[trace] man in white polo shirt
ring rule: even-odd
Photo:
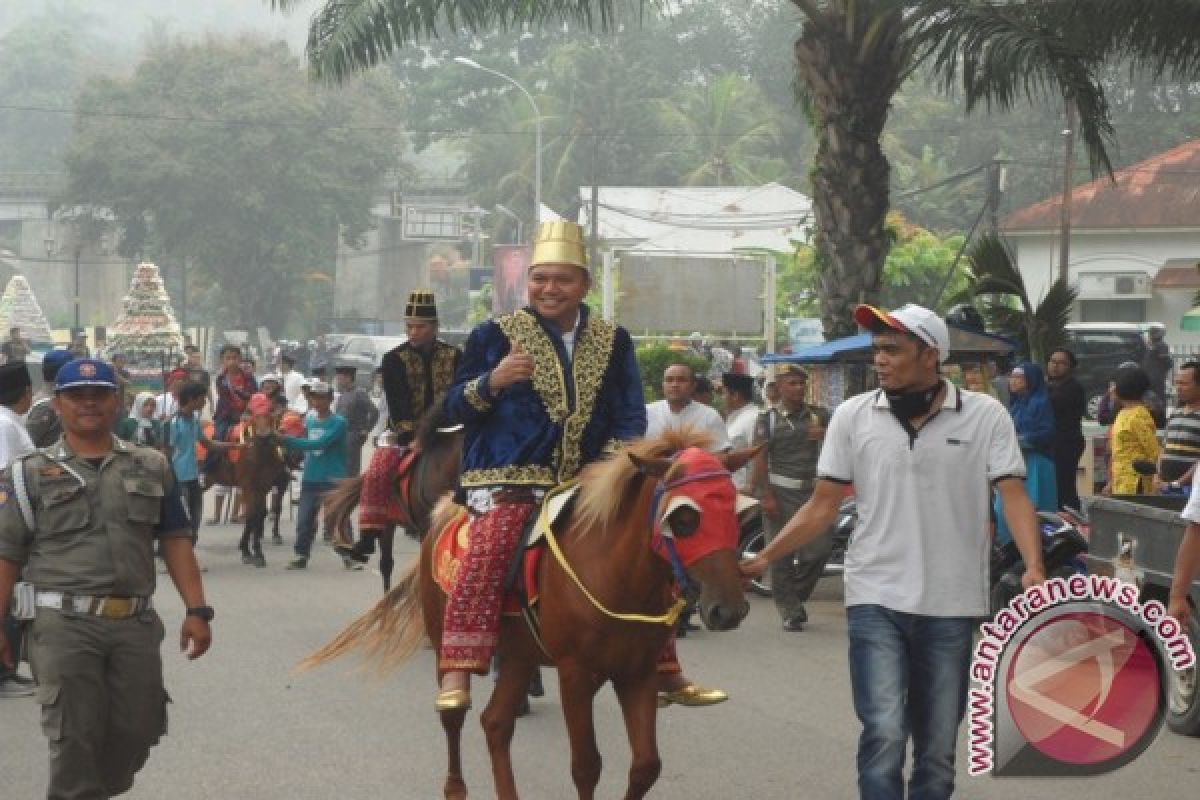
[[[707,434],[712,438],[711,451],[718,454],[731,448],[726,425],[717,411],[710,406],[692,400],[696,385],[696,376],[691,366],[684,364],[671,364],[664,372],[662,386],[664,398],[646,406],[647,422],[646,438],[653,438],[668,430],[688,427]]]
[[[904,798],[905,751],[910,731],[913,739],[914,762],[906,796],[928,800],[951,797],[954,786],[955,745],[966,702],[974,619],[988,612],[989,506],[993,487],[1003,498],[1006,517],[1026,566],[1025,587],[1045,580],[1035,513],[1023,486],[1024,464],[1009,413],[992,397],[960,389],[939,376],[950,349],[947,325],[930,310],[910,304],[890,314],[869,306],[858,306],[854,319],[873,334],[874,363],[881,388],[846,400],[833,412],[819,460],[815,493],[759,555],[742,563],[745,575],[758,577],[770,563],[820,535],[835,519],[846,485],[853,485],[860,519],[844,563],[853,704],[862,726],[857,759],[861,798]]]

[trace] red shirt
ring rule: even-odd
[[[247,402],[257,389],[254,379],[238,369],[232,376],[222,372],[217,379],[217,402],[213,418],[233,423],[238,422],[246,408]]]

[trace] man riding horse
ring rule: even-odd
[[[487,674],[498,639],[504,580],[523,528],[547,490],[576,476],[583,466],[644,435],[646,419],[641,380],[631,337],[624,329],[591,316],[583,300],[591,284],[580,225],[560,221],[542,224],[538,230],[528,274],[528,307],[478,325],[470,335],[454,385],[445,399],[448,413],[466,426],[458,501],[466,503],[470,516],[469,542],[457,581],[446,603],[438,667],[441,679],[434,707],[441,713],[470,707],[469,674]],[[661,688],[667,701],[702,706],[727,699],[722,691],[700,688],[683,678],[670,643],[660,664]]]
[[[439,325],[435,297],[431,291],[419,290],[410,293],[405,312],[407,341],[386,353],[382,360],[382,375],[389,418],[388,427],[393,446],[376,448],[364,477],[359,504],[360,539],[352,547],[338,546],[339,552],[364,563],[375,550],[375,541],[386,528],[396,523],[389,512],[393,502],[396,475],[408,447],[412,444],[418,422],[429,409],[441,404],[452,383],[462,355],[460,349],[438,339]]]

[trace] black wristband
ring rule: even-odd
[[[215,610],[210,606],[202,606],[198,607],[191,607],[186,610],[186,615],[197,617],[207,622],[211,622],[215,616]]]

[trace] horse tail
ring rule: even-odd
[[[323,502],[324,516],[328,529],[335,531],[344,531],[350,523],[350,518],[359,501],[362,485],[365,479],[361,475],[340,481],[334,489],[327,493]]]
[[[365,662],[382,675],[402,665],[420,649],[426,640],[426,632],[421,611],[419,558],[416,558],[397,584],[372,608],[349,625],[331,641],[301,661],[296,669],[303,671],[314,668],[356,651],[361,651]]]

